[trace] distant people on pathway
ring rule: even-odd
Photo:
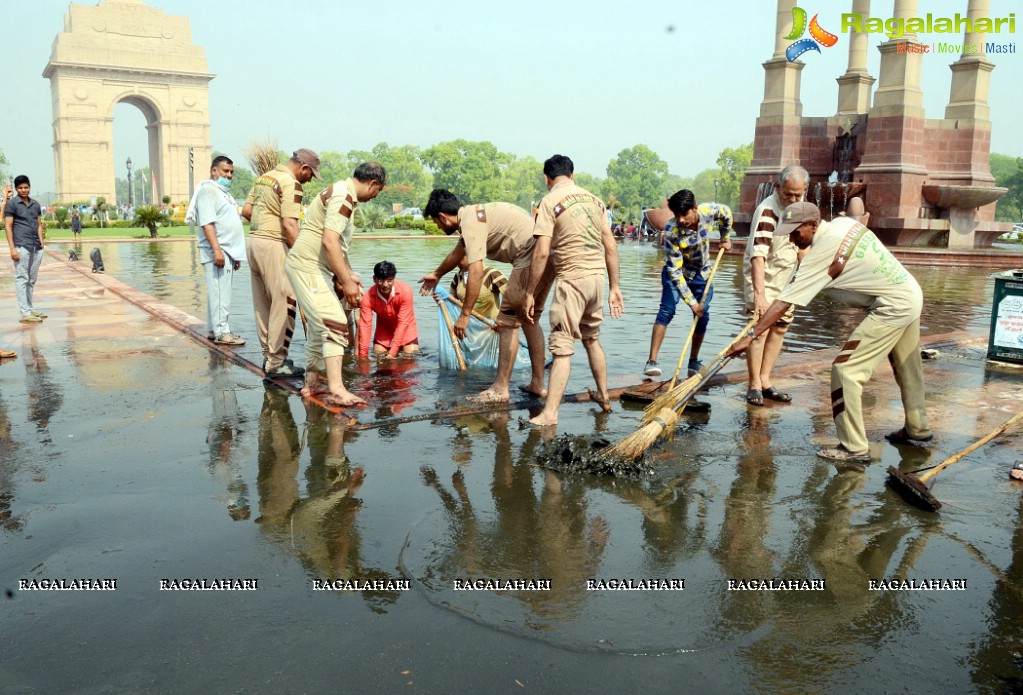
[[[359,328],[359,357],[364,358],[369,355],[371,336],[374,355],[383,358],[394,358],[401,354],[419,353],[418,333],[413,304],[414,298],[412,288],[406,283],[396,280],[396,266],[385,259],[375,265],[373,273],[374,286],[361,298]],[[376,314],[376,329],[373,333],[373,318]]]
[[[72,207],[70,225],[75,240],[80,240],[80,236],[82,232],[82,223],[79,211],[77,207]]]
[[[307,322],[305,384],[302,390],[304,397],[325,393],[325,401],[335,406],[351,406],[365,403],[364,399],[350,392],[344,384],[342,371],[344,354],[352,339],[348,312],[361,305],[362,294],[360,277],[352,270],[348,256],[354,230],[354,215],[359,204],[373,200],[386,186],[386,170],[378,162],[369,162],[358,165],[350,178],[330,184],[314,198],[304,219],[297,240],[288,255],[285,270]],[[325,374],[327,383],[324,389],[321,377]]]
[[[231,332],[229,324],[234,272],[241,268],[241,259],[246,256],[246,249],[243,225],[230,190],[234,172],[233,160],[222,155],[212,159],[210,180],[202,183],[196,195],[196,216],[199,253],[207,281],[207,324],[209,335],[216,343],[232,347],[244,345],[245,340]]]
[[[31,188],[29,178],[25,175],[19,175],[14,180],[14,187],[17,195],[8,199],[4,213],[5,229],[11,258],[15,265],[15,292],[21,323],[39,323],[48,316],[44,313],[36,310],[33,303],[34,288],[43,256],[45,230],[40,203],[30,197]]]
[[[302,148],[295,151],[287,162],[261,175],[256,181],[246,200],[241,215],[251,223],[247,249],[257,332],[263,355],[263,369],[267,376],[301,376],[305,371],[288,360],[288,352],[295,325],[297,302],[285,271],[285,263],[288,252],[298,238],[303,196],[302,184],[319,177],[320,158],[313,150]]]

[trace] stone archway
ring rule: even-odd
[[[196,163],[211,160],[208,109],[208,83],[215,76],[209,73],[203,49],[192,44],[188,18],[169,16],[136,0],[104,0],[96,6],[70,5],[43,76],[50,79],[53,109],[54,155],[57,197],[64,203],[103,195],[109,201],[115,200],[115,163],[113,159],[113,108],[122,101],[138,107],[145,117],[149,136],[149,156],[155,200],[168,193],[174,201],[188,200],[188,149],[192,147]]]

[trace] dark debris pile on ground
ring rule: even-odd
[[[537,465],[564,473],[582,473],[611,476],[617,478],[638,478],[651,475],[654,471],[647,461],[643,460],[634,462],[612,457],[600,453],[612,443],[602,438],[571,436],[563,433],[542,445],[536,457]]]

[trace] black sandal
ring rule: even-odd
[[[764,395],[760,389],[748,389],[746,396],[746,402],[751,405],[758,406],[764,406]]]
[[[763,389],[763,394],[765,398],[779,402],[787,403],[792,401],[791,395],[785,392],[781,392],[773,386]]]

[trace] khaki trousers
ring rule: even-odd
[[[307,321],[306,344],[307,369],[324,372],[326,368],[324,358],[342,356],[348,344],[349,329],[346,315],[339,300],[334,291],[333,278],[319,270],[312,272],[297,270],[286,264],[286,273]]]
[[[862,388],[885,356],[889,359],[900,391],[905,413],[905,428],[911,438],[926,438],[930,433],[925,406],[922,367],[919,345],[920,325],[919,318],[906,327],[892,327],[869,316],[856,328],[833,363],[831,376],[832,408],[839,440],[846,449],[855,453],[869,449],[862,412]]]
[[[287,357],[291,340],[294,332],[297,304],[294,294],[285,272],[287,248],[283,241],[250,236],[247,242],[247,255],[250,266],[251,285],[257,332],[267,371],[279,368]]]

